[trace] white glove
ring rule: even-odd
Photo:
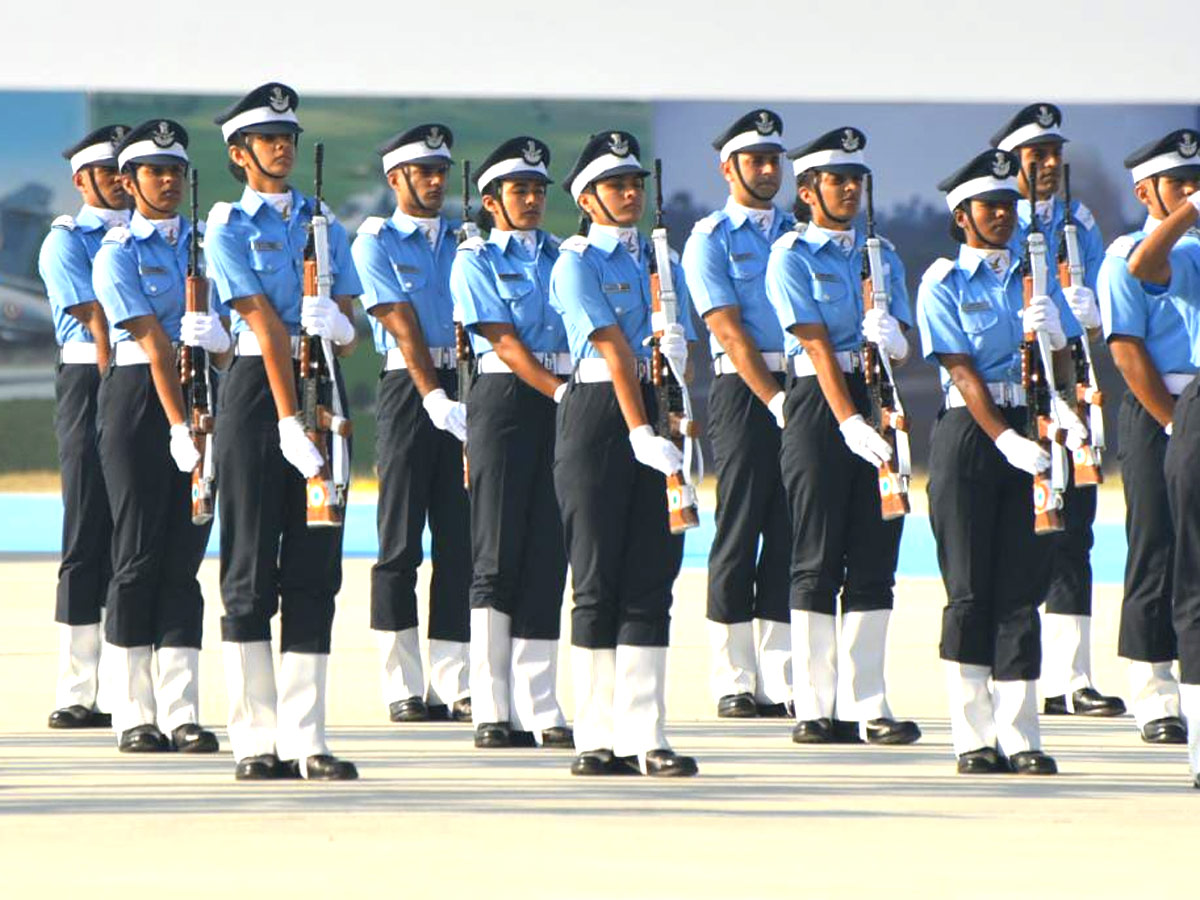
[[[171,425],[169,430],[170,440],[170,452],[175,464],[180,472],[189,473],[193,471],[200,460],[200,455],[196,448],[187,425],[183,423]]]
[[[1173,431],[1173,420],[1172,422],[1168,422],[1166,426],[1164,426],[1164,431],[1167,436],[1171,438]]]
[[[302,301],[301,314],[301,324],[306,333],[329,340],[338,345],[343,345],[351,343],[355,336],[354,325],[333,300],[325,298],[305,296]]]
[[[668,476],[681,471],[683,460],[682,452],[668,439],[657,436],[650,425],[642,425],[629,432],[629,439],[635,458],[639,462]]]
[[[554,401],[556,404],[560,404],[568,388],[568,382],[564,381],[556,387],[553,396]]]
[[[1200,214],[1200,192],[1194,192],[1186,199]]]
[[[185,312],[182,318],[180,328],[180,338],[183,344],[189,347],[197,347],[214,354],[226,353],[231,344],[231,339],[216,313]]]
[[[1035,476],[1049,468],[1051,463],[1050,455],[1039,443],[1020,436],[1016,431],[1010,428],[1001,433],[995,440],[995,444],[1010,465]]]
[[[862,327],[865,339],[881,348],[891,359],[904,360],[909,352],[909,343],[901,331],[898,319],[878,308],[872,308],[864,315]]]
[[[839,425],[844,441],[852,452],[877,468],[892,458],[892,450],[890,444],[874,429],[867,423],[862,415],[856,414],[842,421]]]
[[[772,396],[768,404],[768,409],[774,417],[777,425],[781,430],[785,427],[784,410],[785,394],[782,390]]]
[[[673,323],[666,326],[659,340],[659,351],[672,363],[672,368],[682,374],[686,366],[688,354],[688,348],[683,326],[678,323]]]
[[[285,459],[307,479],[318,474],[324,462],[322,454],[309,439],[298,416],[291,416],[278,421],[278,428],[281,452]]]
[[[1056,395],[1052,400],[1052,406],[1053,412],[1060,426],[1066,431],[1065,441],[1067,448],[1073,451],[1078,449],[1087,443],[1089,435],[1086,427],[1077,414],[1066,401]]]
[[[1101,327],[1101,319],[1095,295],[1092,290],[1084,286],[1070,286],[1063,289],[1064,297],[1071,311],[1081,326],[1087,330]]]
[[[1066,340],[1058,310],[1049,296],[1041,295],[1032,298],[1029,306],[1024,309],[1022,315],[1024,332],[1045,332],[1048,336],[1052,350],[1059,350],[1066,346]]]
[[[438,388],[426,394],[422,401],[425,409],[434,425],[440,430],[448,431],[461,441],[465,441],[467,436],[466,417],[466,408],[464,404],[449,399],[444,389]]]

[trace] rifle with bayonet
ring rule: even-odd
[[[902,517],[911,510],[908,493],[911,474],[911,457],[908,432],[908,420],[893,376],[891,362],[886,350],[870,342],[864,342],[862,349],[864,376],[870,402],[870,425],[894,447],[894,462],[885,460],[878,470],[878,485],[880,494],[882,518],[886,521]],[[888,314],[890,301],[884,265],[882,241],[875,233],[872,174],[868,173],[863,177],[866,197],[866,238],[862,264],[863,314],[874,308]]]
[[[1075,392],[1076,402],[1080,409],[1087,408],[1089,441],[1073,452],[1073,466],[1074,482],[1077,486],[1089,485],[1094,486],[1102,483],[1102,454],[1105,444],[1103,413],[1103,395],[1097,382],[1087,329],[1080,338],[1072,343],[1072,352],[1075,365]],[[1070,185],[1070,165],[1063,165],[1064,218],[1058,251],[1058,269],[1060,285],[1064,288],[1085,285],[1085,269],[1080,246],[1078,225],[1073,215]]]
[[[652,321],[651,358],[651,377],[657,396],[658,417],[655,429],[658,434],[673,441],[683,452],[684,462],[681,470],[666,476],[666,486],[670,532],[676,535],[699,525],[698,504],[695,483],[702,477],[703,465],[698,439],[701,430],[693,415],[684,372],[676,370],[660,351],[658,343],[667,326],[678,322],[679,314],[678,301],[673,282],[668,234],[663,217],[661,159],[654,162],[656,196],[654,225],[651,235],[652,254],[649,261]],[[697,463],[699,474],[693,479],[693,463]]]
[[[349,480],[349,439],[352,425],[345,416],[336,377],[337,369],[331,341],[312,335],[302,335],[300,342],[299,376],[301,419],[306,434],[321,453],[323,460],[320,472],[308,479],[306,489],[308,527],[341,527],[344,522]],[[304,295],[332,300],[332,278],[328,230],[329,223],[322,201],[323,171],[323,143],[315,143],[315,204],[304,254]]]
[[[1025,333],[1020,353],[1021,359],[1022,385],[1026,393],[1027,413],[1026,438],[1041,443],[1051,456],[1051,467],[1049,480],[1044,474],[1033,475],[1033,496],[1036,534],[1061,532],[1064,527],[1062,514],[1063,494],[1067,485],[1067,463],[1064,432],[1057,420],[1052,400],[1057,393],[1053,361],[1053,354],[1048,335],[1042,331]],[[1041,233],[1036,212],[1032,216],[1022,264],[1023,278],[1023,306],[1028,309],[1034,296],[1046,296],[1049,291],[1049,269],[1045,236]],[[1031,165],[1028,180],[1030,195],[1034,196],[1037,172],[1036,163]]]
[[[463,322],[463,311],[455,301],[453,312],[457,383],[457,401],[466,404],[476,368],[476,359]],[[462,205],[462,220],[458,235],[459,245],[472,238],[481,237],[480,229],[471,218],[470,209],[470,162],[464,159],[462,171],[463,184]],[[469,488],[469,464],[466,442],[463,446],[463,489]]]
[[[180,379],[185,405],[185,418],[200,458],[191,474],[191,519],[194,525],[205,525],[212,520],[214,512],[214,459],[212,451],[214,420],[208,353],[202,348],[182,345],[178,355]],[[209,313],[209,281],[201,271],[200,258],[200,236],[198,216],[198,171],[192,167],[189,175],[190,197],[190,229],[185,289],[185,311],[192,313]]]

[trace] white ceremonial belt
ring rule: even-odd
[[[861,370],[861,355],[856,351],[839,351],[834,354],[837,363],[842,372],[847,373],[857,372]],[[794,374],[800,377],[817,375],[812,360],[808,354],[791,357]]]
[[[430,347],[428,350],[435,369],[455,369],[458,360],[455,349],[448,347]],[[399,348],[389,348],[385,360],[384,371],[406,370],[408,366],[402,352]]]
[[[97,347],[95,343],[79,341],[71,341],[62,345],[60,349],[60,359],[62,364],[84,364],[97,365]]]
[[[986,387],[996,405],[1002,407],[1011,407],[1024,406],[1026,402],[1026,391],[1021,385],[1005,382],[999,383],[987,383]],[[945,404],[946,409],[965,407],[966,402],[956,385],[950,385],[946,391]]]
[[[133,340],[116,342],[113,349],[112,363],[117,366],[144,365],[149,364],[149,359],[143,348]]]
[[[581,358],[574,370],[574,380],[578,383],[591,383],[612,382],[612,377],[607,362],[604,358]],[[651,381],[651,372],[650,361],[646,359],[635,359],[635,369],[638,380],[647,384]]]
[[[236,345],[236,355],[240,357],[250,356],[255,357],[261,357],[263,353],[256,334],[250,331],[244,331],[237,334]],[[294,360],[299,358],[300,342],[300,336],[292,336],[289,338],[291,354]]]
[[[533,352],[533,356],[541,366],[556,375],[564,376],[570,374],[573,369],[572,361],[569,353],[562,352],[556,353],[551,352],[541,353]],[[477,371],[482,374],[508,374],[512,371],[510,366],[494,352],[489,352],[477,358]]]
[[[768,370],[774,373],[781,373],[786,372],[786,358],[782,352],[766,351],[761,351],[761,356]],[[737,369],[732,358],[726,354],[722,353],[715,358],[713,362],[714,371],[715,375],[737,375]]]
[[[1163,382],[1169,393],[1175,396],[1179,396],[1196,377],[1194,374],[1180,373],[1167,373],[1162,375]]]

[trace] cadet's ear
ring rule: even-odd
[[[73,174],[72,179],[72,183],[78,190],[82,191],[85,187],[84,172],[82,169]]]
[[[400,167],[397,166],[388,171],[385,176],[387,183],[393,190],[397,190],[402,180]]]
[[[1148,186],[1149,182],[1147,178],[1135,183],[1134,190],[1135,195],[1139,202],[1148,207],[1151,206],[1151,201],[1152,193]]]

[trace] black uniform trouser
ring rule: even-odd
[[[463,485],[462,444],[451,433],[437,429],[424,410],[421,397],[406,369],[382,373],[377,402],[377,461],[379,480],[377,519],[380,557],[372,569],[371,628],[398,632],[418,625],[416,587],[417,571],[423,559],[422,537],[427,517],[432,539],[432,571],[429,593],[428,638],[459,642],[469,641],[469,589],[471,582],[471,547],[469,501]],[[453,397],[457,374],[452,370],[437,370],[439,384]]]
[[[943,660],[990,667],[996,681],[1030,681],[1039,678],[1041,663],[1040,624],[1036,609],[1046,592],[1050,574],[1050,541],[1035,535],[1031,476],[1010,465],[964,407],[940,411],[932,434],[928,487],[931,525],[937,545],[938,561],[948,598],[942,621],[940,655]],[[1000,408],[1001,416],[1020,433],[1025,428],[1026,408]]]
[[[553,479],[556,404],[512,374],[487,374],[478,376],[472,386],[468,411],[470,498],[473,575],[470,590],[470,608],[493,608],[511,617],[511,636],[529,639],[558,640],[560,629],[561,608],[566,574],[566,555]]]
[[[759,618],[779,622],[788,622],[788,572],[791,543],[791,523],[780,471],[780,431],[771,412],[762,404],[738,374],[729,374],[714,378],[708,401],[708,431],[713,447],[716,478],[716,528],[709,556],[707,618],[716,622],[731,624]]]
[[[682,565],[683,536],[670,534],[664,476],[634,459],[626,425],[610,382],[586,384],[571,383],[558,409],[554,477],[573,580],[572,645],[592,649],[614,648],[617,644],[664,647],[668,645],[672,587]],[[643,385],[643,399],[651,422],[657,418],[656,395],[650,385]]]
[[[781,445],[781,472],[791,511],[792,532],[790,608],[831,615],[837,613],[837,598],[840,591],[842,613],[891,610],[903,519],[882,520],[877,470],[849,450],[815,376],[790,378],[785,405],[785,425]],[[846,381],[856,407],[865,414],[869,406],[862,375],[846,374]]]
[[[99,623],[111,574],[111,547],[112,525],[97,443],[97,410],[100,375],[96,364],[59,364],[55,385],[56,403],[55,422],[63,506],[62,552],[58,575],[55,622],[79,626]]]
[[[1074,483],[1073,467],[1069,467],[1068,475],[1071,480],[1065,493],[1063,511],[1064,531],[1047,537],[1050,543],[1051,565],[1050,583],[1045,598],[1045,612],[1054,614],[1090,616],[1092,611],[1092,573],[1090,554],[1094,541],[1093,528],[1097,507],[1098,487],[1077,487]]]
[[[1173,432],[1168,442],[1165,458],[1165,476],[1176,543],[1173,572],[1173,618],[1177,640],[1182,684],[1200,684],[1200,379],[1192,382],[1179,397],[1173,415]]]
[[[1124,658],[1148,662],[1166,662],[1176,658],[1176,640],[1172,616],[1172,584],[1174,548],[1174,535],[1164,468],[1168,437],[1159,423],[1130,392],[1126,392],[1121,403],[1118,422],[1119,452],[1126,510],[1125,527],[1128,545],[1118,643],[1118,655]]]
[[[169,452],[169,430],[148,365],[111,366],[103,378],[98,397],[99,451],[113,520],[112,573],[107,596],[106,641],[119,647],[156,646],[200,648],[204,602],[196,576],[212,525],[192,525],[190,474],[179,472]]]
[[[341,585],[342,528],[308,528],[306,521],[306,481],[280,452],[277,411],[261,357],[237,357],[221,382],[221,400],[215,425],[215,461],[219,488],[221,588],[225,612],[221,622],[223,642],[255,642],[271,640],[271,618],[280,611],[282,652],[329,653],[335,597]]]

